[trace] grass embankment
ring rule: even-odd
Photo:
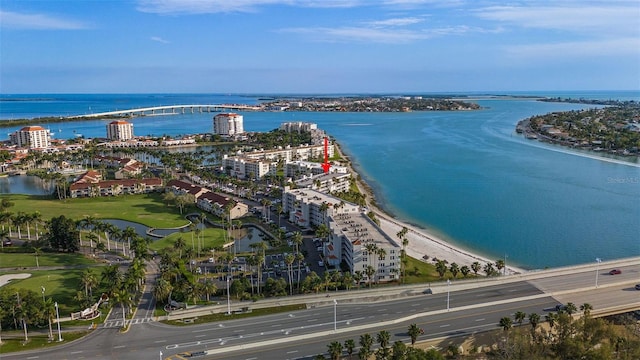
[[[3,332],[2,340],[2,344],[0,347],[0,354],[20,351],[35,350],[58,345],[61,343],[57,342],[58,335],[54,329],[54,341],[49,341],[48,335],[36,335],[38,336],[29,335],[29,341],[25,344],[23,336],[13,336],[9,339],[6,335],[6,332]],[[80,331],[78,332],[64,332],[63,339],[64,343],[68,343],[72,341],[80,338],[86,335],[89,331]],[[22,335],[22,331],[18,332]]]
[[[290,305],[268,308],[255,309],[250,312],[242,313],[233,313],[229,315],[225,313],[214,314],[178,320],[161,321],[164,323],[171,325],[181,326],[229,320],[234,320],[248,317],[269,315],[273,314],[307,309],[305,304],[297,304],[295,305]],[[187,322],[183,321],[187,319]]]
[[[0,200],[5,198],[15,204],[7,210],[15,213],[19,212],[32,213],[36,210],[40,212],[43,219],[47,220],[53,217],[62,215],[77,220],[81,219],[87,216],[92,216],[98,219],[120,219],[139,223],[154,228],[171,228],[185,226],[188,222],[176,208],[163,202],[161,194],[125,195],[114,197],[79,198],[59,200],[48,197],[11,194],[0,196]],[[186,209],[184,213],[188,213],[190,209]]]

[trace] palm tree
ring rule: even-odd
[[[448,269],[445,261],[443,260],[438,260],[435,266],[436,270],[438,273],[440,278],[442,279],[446,273]]]
[[[178,250],[179,252],[179,257],[181,260],[182,256],[182,252],[185,248],[186,247],[186,243],[184,239],[181,236],[177,238],[173,245],[174,249]]]
[[[493,268],[493,264],[489,262],[488,263],[487,262],[483,268],[483,270],[486,274],[486,276],[491,276],[495,273],[495,269]]]
[[[42,223],[42,215],[39,211],[35,210],[31,215],[31,219],[35,226],[36,240],[37,242],[39,239],[39,227],[38,225]]]
[[[210,279],[206,279],[204,283],[203,282],[203,286],[202,290],[206,296],[207,303],[208,302],[210,301],[210,297],[211,295],[216,293],[218,289],[216,285]]]
[[[546,315],[545,316],[545,320],[548,322],[550,329],[553,329],[558,319],[558,314],[556,313],[550,313]]]
[[[38,257],[41,251],[41,248],[39,247],[34,247],[33,249],[34,251],[36,263],[37,268],[39,269],[39,259]]]
[[[84,288],[85,292],[85,296],[89,297],[92,292],[92,288],[97,285],[98,281],[97,277],[96,276],[91,270],[92,269],[87,269],[82,273],[81,280],[82,285]]]
[[[500,259],[495,261],[495,265],[497,269],[498,273],[500,273],[503,268],[504,268],[505,264],[504,260],[502,259]]]
[[[354,340],[352,339],[346,339],[344,343],[344,348],[346,351],[349,357],[350,360],[351,358],[356,345]]]
[[[385,359],[388,357],[389,348],[390,334],[389,332],[385,330],[382,330],[377,334],[376,339],[380,346],[379,350],[382,355],[382,358]]]
[[[585,318],[589,317],[591,312],[593,309],[592,305],[591,305],[588,303],[584,303],[584,304],[580,306],[580,310],[582,311]]]
[[[480,263],[476,261],[477,262],[472,263],[471,268],[475,275],[477,276],[477,275],[481,268],[481,264]]]
[[[514,318],[518,325],[522,325],[522,324],[526,317],[526,315],[524,312],[520,311],[516,311],[514,315]]]
[[[369,358],[370,357],[372,353],[371,348],[373,344],[373,339],[371,335],[367,333],[361,335],[359,339],[360,350],[359,351],[359,357],[361,360],[365,360]]]
[[[368,279],[369,284],[369,288],[371,288],[373,278],[376,272],[375,268],[372,267],[374,266],[368,265],[365,269],[365,273]]]
[[[288,273],[287,273],[289,281],[290,295],[292,295],[292,291],[293,273],[293,266],[292,266],[295,260],[295,256],[292,254],[287,254],[284,259],[286,266],[287,264],[287,269]]]
[[[512,325],[512,321],[510,317],[502,317],[499,322],[499,326],[503,328],[504,331],[511,329]]]
[[[450,265],[449,270],[451,273],[454,279],[457,278],[457,275],[460,271],[459,265],[455,262]]]
[[[414,323],[410,325],[408,329],[408,334],[410,337],[412,346],[414,345],[418,337],[422,332],[422,330]]]
[[[535,331],[540,321],[540,315],[536,313],[530,313],[528,317],[529,323],[530,323],[532,327],[532,331],[536,332]]]
[[[578,309],[574,303],[570,302],[568,302],[565,307],[564,309],[564,313],[565,312],[571,316],[572,315],[577,312]]]
[[[55,304],[53,300],[51,298],[47,298],[44,302],[43,305],[43,309],[45,313],[48,320],[49,330],[49,339],[51,340],[53,339],[52,324],[52,319],[55,312]]]
[[[471,269],[466,265],[465,265],[460,268],[460,272],[462,273],[463,277],[465,277],[466,278],[471,271]]]
[[[156,298],[157,301],[167,299],[168,302],[168,297],[171,292],[173,288],[169,281],[161,277],[157,280],[157,281],[154,288],[153,293]]]
[[[131,295],[126,289],[122,288],[117,291],[113,294],[114,300],[114,302],[119,303],[122,309],[123,328],[126,328],[126,317],[125,313],[126,307],[131,305],[132,303]]]
[[[327,345],[329,354],[330,355],[332,360],[339,360],[341,356],[343,349],[341,342],[337,341],[334,341]]]

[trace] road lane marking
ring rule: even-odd
[[[38,356],[33,356],[31,357],[26,358],[28,359],[36,359],[40,357]]]
[[[299,351],[297,350],[292,350],[294,351],[289,351],[285,353],[290,354],[296,353]]]
[[[194,337],[198,338],[205,337],[208,335],[204,334],[202,335],[198,335]]]
[[[481,319],[476,319],[475,321],[477,322],[486,320],[483,318],[479,318]]]
[[[127,346],[124,345],[121,345],[117,346],[112,347],[116,349],[119,348],[123,348]]]
[[[239,329],[237,330],[232,331],[235,333],[242,332],[246,331],[243,329]]]
[[[75,352],[70,352],[71,355],[78,354],[82,353],[84,351],[73,351]]]
[[[441,328],[445,327],[449,327],[451,325],[449,324],[445,324],[440,326]]]
[[[154,343],[162,343],[168,341],[166,340],[158,340],[154,341]]]

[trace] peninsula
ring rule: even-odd
[[[634,102],[627,102],[612,106],[589,109],[579,111],[557,112],[536,116],[519,121],[516,127],[516,132],[522,134],[527,138],[561,145],[576,148],[627,156],[638,156],[640,147],[640,105]]]

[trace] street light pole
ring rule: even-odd
[[[600,262],[601,264],[601,260],[600,258],[596,258],[597,265],[596,270],[595,287],[598,288],[598,283],[599,267]]]
[[[451,283],[449,279],[447,281],[447,311],[451,310],[450,309],[450,283]]]
[[[231,314],[230,307],[230,291],[229,280],[229,276],[227,275],[226,283],[227,287],[227,307],[228,309],[227,314],[229,315]]]
[[[58,335],[58,341],[61,342],[63,341],[61,334],[60,324],[59,315],[58,303],[56,301],[54,305],[55,306],[57,323]]]
[[[45,287],[43,286],[41,286],[42,297],[43,299],[43,304],[45,301]]]
[[[334,299],[334,332],[338,331],[337,330],[337,300]]]

